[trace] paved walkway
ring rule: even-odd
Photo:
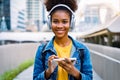
[[[30,67],[22,72],[15,78],[12,80],[33,80],[32,75],[33,77],[33,66]],[[102,80],[95,72],[94,70],[93,75],[93,80]]]
[[[33,80],[33,66],[30,67],[22,72],[15,78],[12,80]]]

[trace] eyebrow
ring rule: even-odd
[[[70,20],[68,19],[61,19],[64,20]],[[52,19],[55,20],[59,20],[57,19]]]

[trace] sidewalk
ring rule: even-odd
[[[30,67],[22,72],[15,78],[12,80],[33,80],[33,66]]]
[[[30,67],[21,73],[15,78],[12,80],[33,80],[33,66]],[[102,80],[97,74],[94,70],[93,73],[93,80]]]

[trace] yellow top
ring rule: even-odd
[[[70,53],[72,46],[72,42],[67,46],[63,47],[59,46],[54,40],[54,46],[56,50],[57,54],[60,58],[69,58],[70,57]],[[59,66],[58,67],[58,71],[57,80],[68,80],[68,74],[64,69]]]

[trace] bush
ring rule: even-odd
[[[33,58],[32,60],[28,60],[19,65],[17,68],[11,70],[6,72],[2,75],[0,76],[0,80],[12,80],[20,73],[24,70],[31,66],[31,64],[32,66],[34,62]]]

